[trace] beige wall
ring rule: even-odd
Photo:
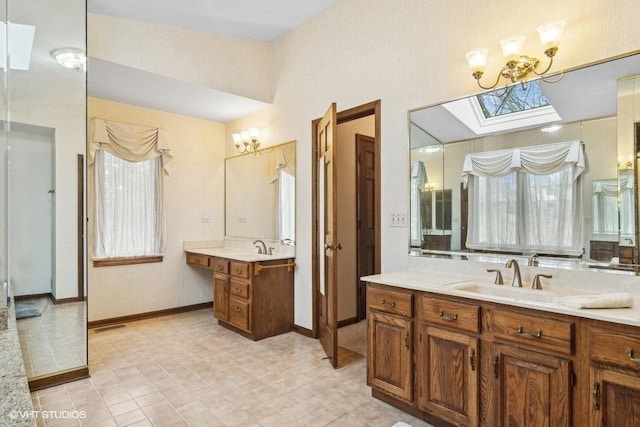
[[[295,323],[308,329],[312,326],[311,245],[311,121],[324,113],[331,102],[337,102],[339,111],[377,99],[382,101],[381,143],[382,179],[382,271],[406,269],[409,263],[407,252],[409,229],[389,227],[390,212],[409,211],[407,110],[478,92],[464,57],[466,51],[477,46],[488,46],[491,50],[488,69],[496,72],[502,59],[499,53],[499,40],[510,33],[523,33],[528,38],[523,50],[541,56],[535,27],[546,20],[561,18],[567,21],[563,41],[556,59],[555,69],[567,68],[640,49],[640,11],[635,0],[543,0],[525,3],[492,3],[463,0],[452,2],[413,0],[396,1],[380,0],[339,0],[333,6],[276,42],[274,46],[272,71],[273,103],[268,112],[262,112],[255,118],[266,125],[267,143],[296,139],[298,161],[297,239],[296,256]],[[234,131],[235,122],[227,125],[227,135]],[[239,121],[244,124],[253,121],[251,116]]]
[[[186,266],[182,245],[184,240],[221,240],[224,233],[224,124],[167,113],[90,97],[88,101],[88,113],[89,117],[165,128],[175,157],[168,164],[170,175],[165,176],[165,207],[168,241],[164,262],[160,263],[94,268],[89,261],[89,321],[104,319],[212,301],[211,272]],[[88,192],[89,196],[89,242],[93,242],[93,203],[92,176],[93,168],[89,168]],[[202,218],[209,219],[209,223],[203,223]]]
[[[368,116],[363,118],[343,123],[337,126],[337,140],[335,145],[337,152],[336,171],[337,175],[338,241],[343,247],[339,254],[337,266],[338,282],[338,321],[349,319],[357,316],[357,223],[356,159],[355,133],[375,137],[375,125],[374,116]]]

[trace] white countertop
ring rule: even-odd
[[[235,247],[210,247],[208,248],[195,248],[185,249],[186,252],[235,260],[246,262],[255,262],[280,260],[294,258],[294,255],[287,253],[276,253],[272,255],[259,254],[255,252],[250,251]]]
[[[615,285],[611,285],[607,290],[611,292],[625,292],[633,295],[633,306],[629,308],[603,309],[576,309],[555,303],[530,301],[469,292],[453,288],[456,283],[469,282],[475,282],[488,285],[493,284],[493,276],[489,274],[482,276],[463,274],[447,273],[425,270],[408,270],[397,272],[387,273],[362,277],[364,281],[414,290],[430,292],[503,304],[512,306],[539,310],[635,326],[640,326],[640,289],[636,290],[631,289],[627,286],[616,289]],[[565,286],[555,281],[553,284],[543,284],[543,289],[551,291],[566,288],[576,289],[572,286]],[[510,277],[505,277],[505,285],[492,285],[510,287]],[[602,289],[592,293],[602,293]],[[526,281],[523,286],[528,286]]]

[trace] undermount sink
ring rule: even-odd
[[[487,296],[495,297],[508,300],[544,303],[553,303],[555,297],[575,296],[588,294],[593,295],[593,291],[588,291],[569,288],[543,289],[539,290],[528,288],[515,287],[508,285],[484,284],[473,282],[464,282],[449,285],[448,287],[457,291],[466,292],[473,294]]]

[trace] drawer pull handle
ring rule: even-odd
[[[475,371],[475,349],[471,349],[470,354],[470,362],[471,370],[474,371]]]
[[[527,332],[525,332],[522,326],[519,326],[517,331],[520,336],[530,339],[538,339],[542,337],[542,330],[538,329],[536,334],[535,335],[531,333]]]
[[[235,306],[234,309],[236,312],[240,312],[241,310],[239,306]]]
[[[627,356],[628,356],[630,361],[638,363],[640,363],[640,358],[634,357],[634,350],[631,348],[627,348]]]
[[[600,408],[599,400],[600,391],[600,387],[598,382],[594,383],[593,392],[593,406],[594,410],[599,410]]]
[[[440,313],[440,317],[444,319],[445,320],[452,321],[456,321],[458,317],[457,313],[455,313],[452,315],[445,315],[445,314],[444,310],[441,310]]]
[[[499,378],[499,356],[495,356],[493,362],[493,370],[494,376],[495,378]]]
[[[241,293],[239,292],[241,291],[239,287],[236,287],[235,289],[237,293]]]
[[[394,308],[396,304],[395,301],[386,301],[386,299],[382,299],[382,304],[383,306],[387,306],[393,308]]]
[[[404,336],[404,340],[406,348],[409,349],[410,349],[409,339],[409,335],[407,332]]]

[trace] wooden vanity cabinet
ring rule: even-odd
[[[590,425],[595,427],[606,426],[637,426],[640,420],[640,337],[636,328],[602,322],[592,321],[589,325],[589,367],[590,389],[592,398],[589,405]]]
[[[294,264],[292,259],[281,259],[269,261],[247,262],[197,254],[187,253],[187,263],[194,266],[207,268],[213,271],[213,313],[219,324],[248,338],[256,340],[288,332],[293,330],[293,268]]]
[[[457,426],[477,426],[478,410],[478,392],[480,367],[479,340],[479,306],[436,297],[432,295],[423,295],[419,297],[418,328],[418,344],[416,350],[417,388],[417,407]]]
[[[412,358],[413,328],[413,294],[409,291],[399,291],[369,284],[367,291],[368,313],[368,348],[367,369],[367,384],[374,388],[394,397],[413,403],[413,362]]]

